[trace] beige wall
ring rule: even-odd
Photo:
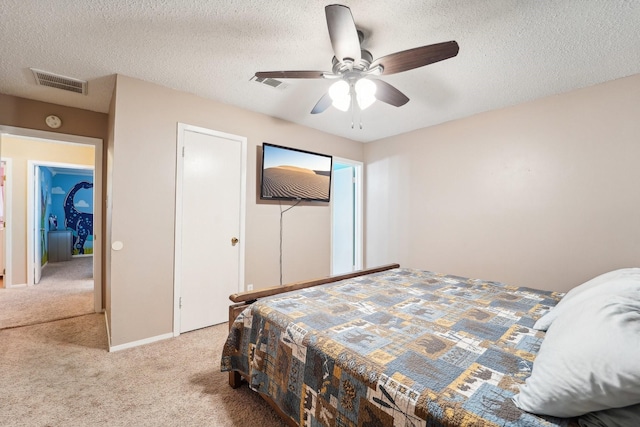
[[[27,208],[27,177],[28,161],[52,162],[88,166],[93,166],[95,147],[83,145],[54,143],[28,138],[0,135],[0,153],[3,158],[11,158],[12,168],[11,176],[7,177],[12,192],[11,209],[11,224],[6,225],[11,228],[11,265],[6,267],[11,269],[12,285],[21,285],[27,283],[27,226],[26,222]]]
[[[564,291],[596,275],[616,268],[640,265],[640,168],[637,163],[640,156],[640,74],[631,77],[497,111],[491,112],[382,140],[365,145],[366,182],[366,259],[369,266],[397,260],[402,265],[538,288]]]
[[[107,169],[110,175],[112,200],[108,202],[107,217],[111,219],[111,240],[124,242],[124,250],[110,253],[111,263],[108,278],[111,344],[115,346],[171,333],[173,325],[173,278],[176,147],[176,130],[178,121],[248,138],[245,282],[254,284],[255,288],[276,285],[279,281],[278,259],[280,207],[276,204],[256,204],[257,147],[265,142],[311,150],[360,161],[363,155],[362,144],[290,123],[142,81],[119,75],[116,84],[112,128],[113,138],[107,148]],[[288,282],[330,275],[330,207],[326,204],[297,206],[285,214],[284,281]]]
[[[0,124],[46,130],[42,121],[46,113],[64,114],[65,133],[104,138],[105,144],[106,246],[113,240],[125,242],[123,251],[105,253],[105,284],[112,345],[120,345],[168,334],[172,331],[176,124],[180,122],[248,137],[248,169],[245,282],[258,288],[278,284],[279,205],[256,203],[257,146],[266,141],[366,162],[366,265],[372,266],[395,261],[407,266],[562,291],[607,269],[636,264],[640,253],[640,192],[636,191],[640,171],[635,165],[640,149],[637,143],[640,77],[636,76],[363,145],[294,124],[119,75],[109,115],[84,111],[0,95]],[[299,206],[285,214],[284,281],[288,282],[327,275],[330,269],[330,209],[327,205]],[[91,120],[91,129],[85,129],[82,120]]]
[[[0,125],[39,130],[58,133],[90,137],[106,140],[108,135],[107,128],[108,114],[101,113],[32,100],[12,96],[0,93]],[[62,119],[62,127],[53,130],[45,125],[45,117],[53,113]]]

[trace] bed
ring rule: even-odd
[[[230,332],[223,351],[221,370],[230,372],[229,384],[236,388],[244,380],[278,411],[289,426],[577,426],[576,418],[533,414],[518,408],[513,398],[529,376],[546,332],[533,329],[534,324],[561,300],[563,294],[407,268],[393,264],[354,274],[231,296],[236,305],[230,307]]]

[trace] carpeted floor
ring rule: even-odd
[[[94,304],[92,268],[93,257],[78,257],[68,261],[47,264],[43,270],[41,279],[38,285],[19,288],[0,289],[0,329],[10,328],[19,326],[30,325],[92,313],[94,312]]]
[[[237,389],[231,389],[227,382],[228,375],[219,369],[222,346],[226,337],[227,325],[223,324],[183,334],[178,337],[134,348],[111,353],[107,352],[105,323],[103,314],[91,314],[69,319],[0,331],[0,425],[6,426],[207,426],[280,427],[284,425],[272,409],[245,385]]]

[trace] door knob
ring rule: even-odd
[[[239,241],[238,238],[234,237],[232,239],[231,237],[231,242],[232,246],[235,246],[238,242]]]

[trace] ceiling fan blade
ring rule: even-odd
[[[324,112],[328,107],[332,105],[332,100],[328,93],[325,93],[316,104],[313,109],[312,108],[311,114],[318,114]]]
[[[380,64],[383,68],[382,74],[387,75],[401,72],[424,66],[456,56],[460,48],[455,40],[441,43],[424,46],[390,54],[375,60],[370,67],[371,69]]]
[[[267,72],[256,72],[255,75],[258,78],[275,78],[273,79],[282,78],[324,78],[325,72],[321,71],[271,71]]]
[[[397,107],[401,106],[405,104],[409,101],[409,98],[392,85],[382,80],[369,79],[376,84],[376,89],[375,98],[380,101],[384,102]]]
[[[343,61],[346,57],[357,63],[361,58],[361,50],[359,37],[357,31],[350,9],[342,5],[334,4],[325,7],[325,12],[329,34],[335,56],[339,61]]]

